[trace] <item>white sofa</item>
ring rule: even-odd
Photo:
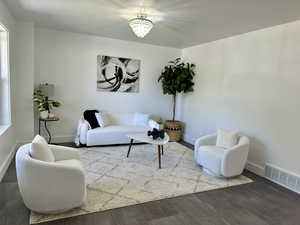
[[[93,129],[90,129],[88,122],[83,119],[79,120],[78,133],[78,137],[80,144],[91,146],[104,145],[123,144],[127,144],[131,141],[127,136],[127,134],[144,133],[154,128],[158,128],[160,126],[153,120],[149,119],[145,125],[135,125],[135,119],[136,113],[111,113],[105,112],[110,122],[108,126],[103,128],[101,127]]]
[[[244,136],[240,136],[238,140],[238,144],[229,149],[222,148],[216,146],[217,134],[210,135],[204,136],[196,140],[194,148],[194,153],[196,162],[203,167],[205,171],[213,175],[221,177],[233,177],[241,174],[245,167],[247,160],[249,149],[249,139]]]
[[[37,160],[31,157],[30,152],[31,144],[27,144],[20,147],[16,155],[16,162],[17,178],[20,191],[25,204],[29,209],[36,212],[48,214],[62,212],[80,206],[86,198],[86,192],[85,175],[83,167],[79,159],[80,158],[79,151],[75,149],[61,146],[49,145],[50,148],[55,158],[55,162],[49,162]]]

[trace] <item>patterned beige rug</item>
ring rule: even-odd
[[[67,212],[55,215],[43,215],[31,212],[30,219],[30,224],[39,223],[96,212],[162,199],[198,192],[238,185],[252,182],[252,180],[244,176],[240,176],[233,179],[219,179],[206,174],[201,169],[194,161],[193,151],[178,143],[170,143],[165,146],[165,153],[162,157],[162,169],[158,169],[157,154],[157,149],[151,145],[137,145],[133,146],[130,157],[126,158],[128,146],[86,148],[82,148],[82,160],[87,172],[87,199],[83,206],[77,209]]]

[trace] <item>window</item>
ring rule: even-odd
[[[2,25],[0,23],[0,128],[8,127],[11,123],[11,112],[10,91],[10,74],[9,67],[10,69],[9,62],[9,33],[7,29]],[[1,128],[0,131],[1,133]]]

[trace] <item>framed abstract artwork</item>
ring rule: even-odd
[[[140,72],[141,60],[117,57],[108,56],[102,55],[97,55],[97,91],[116,92],[128,92],[130,93],[139,92],[139,86]]]

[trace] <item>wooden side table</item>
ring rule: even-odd
[[[51,134],[47,126],[47,122],[50,122],[59,121],[59,118],[57,117],[52,117],[54,118],[50,118],[42,119],[44,118],[39,118],[39,135],[41,132],[41,122],[44,122],[44,127],[49,136],[48,142],[50,145],[51,141]]]

